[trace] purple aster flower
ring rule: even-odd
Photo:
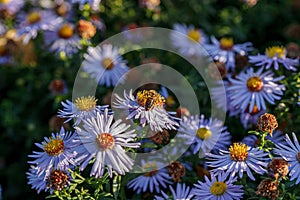
[[[208,154],[213,148],[215,152],[221,149],[227,149],[231,142],[231,137],[230,133],[225,129],[227,129],[223,124],[221,120],[209,118],[205,120],[204,115],[194,115],[196,116],[183,117],[183,119],[178,130],[178,137],[183,137],[194,138],[191,148],[194,155],[199,152],[199,156],[204,156],[207,152]]]
[[[171,200],[169,199],[178,200],[191,200],[194,196],[194,194],[192,194],[192,191],[189,186],[186,186],[185,183],[181,184],[182,183],[177,183],[176,190],[176,192],[171,185],[170,187],[169,185],[170,190],[172,194],[172,198],[170,198],[162,189],[161,192],[161,196],[155,195],[154,199],[157,200]]]
[[[65,53],[67,57],[68,56],[77,53],[80,48],[81,50],[80,38],[75,32],[74,27],[75,29],[75,24],[66,23],[62,23],[57,25],[56,25],[54,29],[50,31],[46,31],[44,32],[44,36],[45,44],[49,47],[49,51],[55,52],[56,54]]]
[[[263,114],[267,112],[266,110],[262,110],[258,111],[257,108],[257,107],[255,104],[253,111],[249,113],[250,112],[245,111],[240,113],[240,120],[244,128],[247,129],[249,126],[249,124],[256,125],[257,123],[258,118]]]
[[[108,115],[108,109],[105,109],[103,114],[98,112],[95,118],[91,118],[83,120],[83,127],[75,127],[80,137],[83,144],[83,148],[78,150],[78,157],[77,161],[81,163],[80,170],[84,170],[91,160],[93,160],[93,166],[90,173],[91,176],[102,177],[106,166],[110,177],[112,177],[113,172],[118,174],[123,175],[131,170],[135,161],[127,155],[124,147],[134,148],[138,148],[140,145],[140,143],[134,142],[136,135],[134,132],[136,130],[128,130],[130,126],[123,123],[121,119],[117,120],[113,123],[113,115]]]
[[[171,180],[170,174],[169,176],[167,169],[163,168],[159,169],[158,169],[148,172],[147,172],[139,176],[127,183],[128,188],[131,188],[138,193],[149,191],[152,192],[150,193],[155,192],[159,193],[161,190],[161,188],[166,188],[168,184],[169,184],[173,183],[169,180]],[[145,169],[149,168],[152,169],[157,167],[158,168],[155,162],[145,163],[145,161],[142,165],[142,168]]]
[[[76,166],[75,158],[76,154],[75,148],[81,145],[77,133],[66,132],[63,127],[62,127],[59,133],[54,134],[53,132],[50,138],[44,137],[45,141],[41,143],[36,143],[36,146],[43,150],[42,152],[33,151],[33,154],[28,156],[35,159],[32,161],[28,161],[28,163],[37,165],[38,167],[37,171],[39,175],[45,172],[48,173],[51,168],[56,169],[60,169],[65,170],[71,166]]]
[[[290,164],[289,175],[291,177],[291,181],[295,180],[298,185],[300,181],[300,145],[297,138],[295,133],[292,133],[292,135],[293,141],[286,133],[285,139],[287,143],[288,144],[283,144],[279,143],[275,144],[276,146],[274,149],[274,153],[278,155],[279,155]]]
[[[45,10],[39,10],[35,9],[37,10],[33,10],[28,13],[22,13],[18,15],[17,21],[19,22],[19,26],[17,34],[19,37],[23,36],[23,43],[26,44],[28,43],[30,39],[32,39],[36,38],[39,31],[41,31],[50,30],[54,28],[57,23],[61,22],[62,19],[56,16],[53,12]]]
[[[119,53],[119,49],[109,44],[106,44],[102,46],[93,47],[89,47],[86,54],[84,56],[85,59],[82,64],[83,70],[90,74],[92,78],[98,81],[100,85],[105,85],[108,87],[117,85],[118,82],[124,82],[124,75],[129,71],[129,67],[125,64],[128,63],[123,59]]]
[[[30,171],[26,173],[28,180],[28,184],[31,185],[31,188],[37,190],[38,194],[42,191],[46,191],[50,190],[50,193],[53,193],[53,191],[59,191],[66,187],[70,184],[71,177],[68,171],[67,170],[63,170],[57,169],[56,170],[52,169],[48,172],[44,171],[42,174],[38,173],[38,167],[31,165],[29,170]]]
[[[182,24],[176,24],[178,23],[174,24],[174,30],[171,34],[170,37],[172,45],[179,50],[180,53],[186,56],[201,56],[206,55],[206,53],[202,47],[201,49],[201,45],[207,42],[207,37],[201,29],[197,29],[192,25],[186,26],[188,25]]]
[[[24,6],[25,2],[24,0],[2,0],[0,3],[0,9],[2,13],[4,10],[8,12],[8,13],[12,15],[16,13]]]
[[[226,171],[226,173],[230,173],[233,178],[237,173],[241,179],[245,171],[251,180],[255,180],[251,169],[258,174],[264,174],[267,170],[265,169],[268,163],[267,161],[268,159],[268,154],[258,148],[251,148],[245,144],[241,143],[233,143],[228,150],[220,150],[219,153],[221,154],[214,154],[208,153],[207,156],[208,162],[208,166],[214,168],[212,172],[222,171]]]
[[[205,48],[215,61],[224,62],[226,63],[226,69],[229,71],[234,69],[235,67],[235,56],[236,54],[243,55],[247,55],[249,51],[253,50],[252,43],[249,42],[241,44],[234,44],[233,39],[231,38],[226,38],[224,37],[219,40],[221,41],[218,41],[213,35],[211,38],[212,44],[208,44],[204,46]]]
[[[73,119],[75,120],[74,126],[78,125],[82,120],[90,118],[95,117],[97,112],[103,112],[104,109],[108,107],[108,105],[100,106],[95,104],[99,100],[92,96],[83,97],[85,96],[83,96],[81,97],[76,98],[74,103],[68,100],[65,101],[67,102],[61,102],[63,109],[58,111],[58,117],[64,118],[68,118],[65,122],[65,123]]]
[[[228,97],[230,100],[230,104],[235,107],[238,108],[242,111],[246,111],[247,108],[251,113],[256,105],[258,110],[266,110],[266,105],[265,101],[271,104],[275,104],[275,100],[280,100],[284,90],[286,86],[275,83],[285,78],[282,76],[275,78],[273,72],[269,71],[263,72],[263,68],[261,68],[256,72],[254,72],[253,68],[249,68],[246,72],[242,72],[234,78],[229,78],[230,84],[227,89],[228,93]]]
[[[263,66],[267,69],[269,69],[272,65],[276,71],[277,70],[279,69],[279,65],[281,64],[288,70],[296,71],[298,69],[296,68],[299,64],[299,58],[293,59],[287,57],[287,52],[285,48],[280,46],[273,46],[266,49],[264,56],[259,54],[254,56],[249,56],[249,61],[250,63],[254,63],[257,66]]]
[[[154,90],[145,90],[139,91],[135,98],[131,89],[128,95],[124,90],[124,98],[122,98],[116,94],[116,99],[114,103],[114,107],[122,109],[128,111],[127,119],[139,119],[141,125],[143,128],[146,124],[149,125],[151,130],[156,132],[161,131],[164,129],[170,129],[168,130],[176,129],[176,126],[178,126],[178,123],[172,120],[168,112],[163,108],[165,100],[161,95]]]
[[[194,184],[195,187],[192,192],[196,197],[197,199],[210,200],[238,200],[243,198],[243,196],[244,192],[242,188],[242,185],[235,185],[233,184],[237,181],[237,177],[231,177],[226,173],[220,172],[216,174],[211,174],[211,181],[207,176],[203,177],[205,178],[205,182],[203,182],[199,180],[198,183]]]

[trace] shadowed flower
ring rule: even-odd
[[[177,123],[173,121],[167,111],[163,108],[165,101],[164,97],[163,97],[158,93],[154,90],[145,90],[139,91],[135,98],[131,89],[128,95],[124,90],[124,98],[122,98],[116,94],[116,99],[114,103],[114,107],[125,110],[129,112],[127,118],[128,119],[139,119],[141,126],[143,127],[147,124],[149,125],[152,131],[163,131],[163,129],[170,129],[168,130],[176,129]]]
[[[210,154],[212,153],[207,154],[207,158],[209,161],[207,162],[210,167],[214,168],[211,172],[226,171],[226,173],[230,173],[233,178],[237,173],[240,178],[242,178],[244,172],[246,172],[248,176],[251,180],[255,180],[251,169],[258,174],[262,174],[266,172],[266,168],[268,163],[266,161],[270,158],[265,158],[268,154],[258,148],[252,148],[242,143],[233,143],[228,150],[220,150],[219,155],[215,154]]]
[[[300,145],[296,136],[294,132],[293,134],[292,132],[293,142],[290,138],[286,133],[285,139],[287,143],[288,144],[279,144],[281,143],[275,144],[274,153],[281,156],[282,158],[290,164],[289,176],[291,177],[291,181],[295,180],[298,185],[300,181]]]
[[[83,70],[90,74],[92,78],[99,82],[100,85],[106,85],[107,87],[114,86],[119,82],[121,83],[124,82],[124,74],[128,73],[129,67],[125,64],[127,63],[122,57],[119,53],[119,49],[109,44],[106,44],[102,46],[93,47],[89,47],[86,54],[84,56],[84,60],[82,64]]]
[[[32,39],[36,38],[39,31],[53,30],[54,26],[62,21],[62,19],[56,16],[53,12],[45,10],[32,10],[28,13],[22,13],[17,16],[17,21],[19,22],[19,26],[17,34],[18,36],[23,38],[23,43],[26,44],[28,43],[30,39]]]
[[[75,150],[77,147],[81,145],[77,133],[65,132],[64,128],[62,127],[59,133],[54,134],[53,132],[50,138],[44,137],[45,141],[41,143],[36,143],[36,146],[43,150],[42,152],[33,151],[34,154],[27,156],[35,159],[32,161],[28,161],[28,163],[37,165],[38,169],[37,170],[38,174],[42,174],[44,172],[48,173],[50,169],[58,169],[65,170],[71,166],[76,166],[75,157],[77,154]]]
[[[226,68],[228,71],[233,70],[235,69],[235,65],[236,61],[235,60],[236,54],[242,55],[243,56],[248,54],[248,52],[252,50],[252,43],[249,42],[241,44],[234,44],[234,42],[232,38],[228,38],[224,37],[219,40],[221,41],[218,41],[213,35],[211,38],[212,44],[206,44],[204,47],[212,57],[214,61],[222,62],[226,63]]]
[[[242,111],[248,110],[253,111],[255,105],[258,110],[266,110],[266,105],[265,100],[271,104],[275,104],[275,100],[280,100],[284,90],[286,86],[275,83],[285,78],[282,76],[275,78],[273,72],[269,71],[263,72],[263,68],[261,68],[256,72],[254,72],[253,68],[249,68],[246,72],[242,72],[234,78],[229,78],[230,83],[227,88],[228,93],[228,97],[230,100],[230,104],[235,107],[240,109]]]
[[[68,91],[65,81],[60,79],[55,79],[53,80],[52,80],[48,86],[48,88],[54,96],[55,95],[63,95],[67,93]]]
[[[113,123],[113,115],[108,115],[108,109],[105,109],[103,114],[98,112],[95,118],[91,118],[83,120],[83,127],[75,127],[80,137],[83,144],[82,148],[78,150],[78,157],[77,161],[81,163],[80,170],[84,170],[91,160],[94,160],[90,175],[97,177],[102,177],[106,166],[110,177],[112,177],[113,172],[118,174],[123,175],[131,169],[135,161],[127,155],[124,147],[134,148],[138,148],[140,145],[140,143],[134,142],[136,134],[132,133],[136,130],[127,130],[131,126],[124,123],[123,124],[121,118]]]
[[[215,174],[211,174],[211,181],[206,175],[204,178],[205,182],[203,182],[199,180],[198,183],[194,184],[195,188],[192,190],[192,194],[194,194],[197,199],[221,200],[238,200],[243,198],[243,194],[244,192],[242,188],[242,185],[235,185],[232,183],[236,182],[237,178],[228,176],[228,174],[222,172]]]
[[[188,26],[184,24],[180,24],[176,23],[170,36],[171,42],[174,47],[178,49],[180,53],[186,56],[200,56],[207,55],[204,53],[206,53],[204,49],[202,48],[202,44],[206,43],[207,41],[207,37],[202,30],[196,28],[192,25]]]
[[[196,116],[183,117],[178,130],[178,137],[183,138],[195,138],[191,145],[191,149],[194,154],[199,153],[200,156],[204,156],[207,152],[208,153],[212,150],[218,151],[221,149],[226,149],[231,143],[231,138],[230,134],[223,125],[222,121],[215,119],[210,118],[205,120],[204,115],[194,115]],[[186,140],[189,142],[192,140]]]
[[[297,59],[286,58],[287,53],[285,48],[281,46],[273,46],[267,48],[264,55],[261,55],[259,54],[255,56],[249,56],[249,61],[250,63],[254,63],[257,66],[263,66],[267,69],[269,69],[272,65],[276,71],[277,70],[279,69],[279,65],[281,64],[288,70],[296,71],[298,69],[295,67],[299,65],[299,60]]]
[[[154,199],[157,200],[189,200],[193,199],[194,195],[192,192],[193,191],[190,187],[185,185],[185,183],[182,184],[178,183],[177,183],[176,187],[176,191],[172,186],[169,186],[170,192],[171,190],[172,197],[169,197],[162,189],[161,191],[161,196],[155,195]]]
[[[170,177],[167,170],[165,168],[154,170],[153,171],[147,172],[139,176],[132,180],[127,184],[128,188],[131,188],[138,193],[149,191],[152,192],[150,193],[155,192],[159,193],[160,192],[162,188],[166,188],[167,184],[171,184]],[[150,162],[152,163],[144,163],[141,167],[145,169],[148,168],[155,168],[156,164],[155,162]],[[148,166],[151,165],[150,167]]]
[[[89,96],[85,97],[84,96],[76,98],[74,103],[68,100],[65,101],[67,102],[61,102],[63,109],[58,111],[58,117],[64,118],[68,118],[65,122],[71,121],[70,120],[74,119],[75,121],[74,126],[78,125],[81,121],[81,120],[90,118],[95,117],[97,112],[103,112],[103,110],[109,106],[105,106],[107,105],[102,106],[96,105],[98,99],[92,96]]]
[[[45,44],[50,47],[49,51],[55,52],[56,54],[65,53],[67,57],[68,56],[77,53],[79,49],[81,49],[80,39],[78,35],[75,32],[75,26],[74,24],[66,23],[62,23],[60,24],[55,26],[54,30],[44,32],[44,36]]]

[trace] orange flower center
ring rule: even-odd
[[[110,133],[102,133],[97,136],[97,140],[96,141],[99,147],[104,150],[109,149],[111,149],[114,145],[114,141],[115,141],[113,137]]]
[[[104,58],[102,61],[102,65],[105,69],[110,70],[114,67],[113,60],[110,58]]]
[[[73,35],[74,31],[72,27],[68,24],[63,24],[65,25],[62,25],[58,32],[59,37],[65,39],[71,38]]]
[[[233,145],[231,145],[229,149],[230,153],[230,156],[231,160],[236,161],[243,161],[247,160],[248,156],[248,146],[246,144],[240,143],[233,143]]]
[[[252,92],[257,92],[261,91],[264,85],[263,81],[258,77],[254,76],[256,77],[252,77],[247,80],[247,85],[248,89]]]

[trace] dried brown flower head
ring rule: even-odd
[[[79,34],[82,38],[89,39],[93,37],[96,33],[96,28],[91,22],[84,20],[79,20],[77,27],[77,29],[79,33]]]
[[[182,177],[185,176],[186,170],[184,166],[178,161],[175,161],[171,163],[167,168],[170,175],[174,181],[175,182],[180,182]]]
[[[273,181],[270,179],[265,179],[261,181],[257,188],[256,194],[266,197],[271,198],[273,200],[275,200],[279,195],[278,183],[277,181]]]
[[[273,130],[277,128],[278,126],[278,124],[275,116],[271,114],[267,113],[266,113],[262,115],[261,115],[258,120],[258,129],[263,132],[268,132],[272,137],[272,134]]]
[[[269,172],[273,173],[275,178],[277,179],[280,177],[278,176],[285,177],[288,173],[289,171],[288,166],[289,168],[289,163],[286,161],[282,159],[278,158],[274,158],[268,165],[267,168],[269,171]]]

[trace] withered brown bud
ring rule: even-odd
[[[59,170],[52,170],[50,174],[46,179],[46,183],[47,187],[52,189],[60,191],[61,190],[68,185],[69,179],[69,177],[67,173],[63,171]]]
[[[181,179],[184,175],[185,177],[186,170],[184,166],[178,161],[175,161],[173,162],[167,167],[169,175],[171,176],[174,182],[181,182]]]
[[[170,140],[170,136],[168,131],[167,130],[163,130],[163,131],[158,132],[153,135],[150,137],[148,138],[150,139],[154,142],[158,144],[162,144],[164,145],[168,144]]]
[[[258,129],[263,132],[268,132],[272,137],[272,134],[273,130],[277,128],[278,126],[278,124],[275,116],[271,114],[267,113],[264,114],[259,117],[257,125],[258,125]]]
[[[256,193],[257,194],[262,196],[267,197],[273,200],[277,199],[279,196],[278,182],[277,181],[273,181],[270,179],[263,179],[258,186]]]
[[[278,158],[273,158],[271,162],[270,161],[267,167],[267,168],[269,171],[269,172],[273,173],[275,178],[277,179],[280,177],[278,176],[285,177],[288,173],[289,171],[288,166],[289,168],[289,163],[286,161],[282,159]]]

